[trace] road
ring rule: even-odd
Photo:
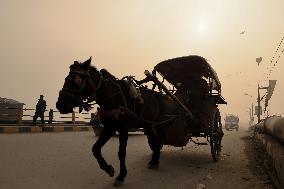
[[[81,188],[92,189],[103,189],[114,188],[112,184],[114,180],[101,171],[91,152],[91,148],[96,139],[92,132],[66,132],[62,133],[8,134],[0,134],[0,189],[14,189],[18,188],[25,189],[52,189],[77,189]],[[266,184],[267,180],[255,175],[249,167],[249,159],[245,152],[245,147],[243,137],[247,136],[246,131],[231,131],[225,133],[223,145],[222,160],[216,163],[212,161],[210,153],[209,146],[199,146],[189,143],[185,148],[179,148],[164,146],[161,155],[161,161],[159,170],[151,170],[147,169],[147,163],[150,157],[151,152],[147,144],[146,137],[142,134],[130,134],[128,143],[127,154],[127,162],[128,174],[122,188],[129,189],[150,189],[154,188],[173,189],[189,189],[202,188],[219,189],[223,188],[230,189],[238,189],[253,188],[257,189],[268,188],[274,188],[270,185]],[[107,161],[112,163],[118,171],[118,160],[117,156],[118,146],[118,137],[113,137],[105,146],[103,153]]]

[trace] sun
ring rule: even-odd
[[[205,22],[202,20],[200,20],[197,25],[197,30],[199,33],[203,33],[207,30],[207,26],[206,22]]]

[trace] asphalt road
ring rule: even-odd
[[[93,189],[102,189],[115,188],[112,184],[114,180],[102,171],[100,169],[91,152],[91,147],[97,139],[92,132],[65,132],[63,133],[7,134],[0,134],[0,188],[3,189],[48,189],[54,188],[59,189],[78,189],[82,188]],[[147,144],[146,137],[142,134],[130,134],[128,143],[126,163],[127,162],[128,173],[124,185],[120,188],[135,189],[150,189],[154,188],[161,189],[193,189],[198,188],[219,189],[223,188],[230,189],[238,189],[253,188],[257,189],[268,188],[274,188],[266,184],[267,180],[261,178],[255,175],[249,167],[249,159],[245,152],[245,147],[243,137],[248,135],[245,131],[231,131],[225,133],[223,145],[223,149],[221,161],[217,162],[213,162],[210,152],[210,146],[199,146],[189,143],[185,148],[179,148],[164,146],[161,155],[161,161],[159,170],[151,170],[147,169],[147,163],[150,157],[151,152]],[[118,137],[113,137],[106,145],[103,151],[105,158],[109,162],[118,170],[119,163],[117,158],[118,144]]]

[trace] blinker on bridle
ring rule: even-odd
[[[96,87],[92,78],[90,75],[89,70],[87,71],[72,70],[70,74],[77,74],[85,76],[82,82],[80,87],[77,89],[72,89],[64,87],[60,92],[60,94],[63,94],[72,98],[75,99],[76,104],[80,105],[79,106],[79,112],[82,112],[82,109],[86,110],[86,111],[91,109],[91,102],[96,101],[97,97],[97,92],[101,86],[102,84],[103,77],[101,73],[99,71],[99,83],[97,87]],[[93,94],[87,99],[83,99],[83,98],[82,94],[88,80],[90,81],[90,84],[93,89]]]

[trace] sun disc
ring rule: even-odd
[[[206,31],[207,27],[206,23],[205,23],[202,21],[200,21],[197,26],[197,31],[201,33]]]

